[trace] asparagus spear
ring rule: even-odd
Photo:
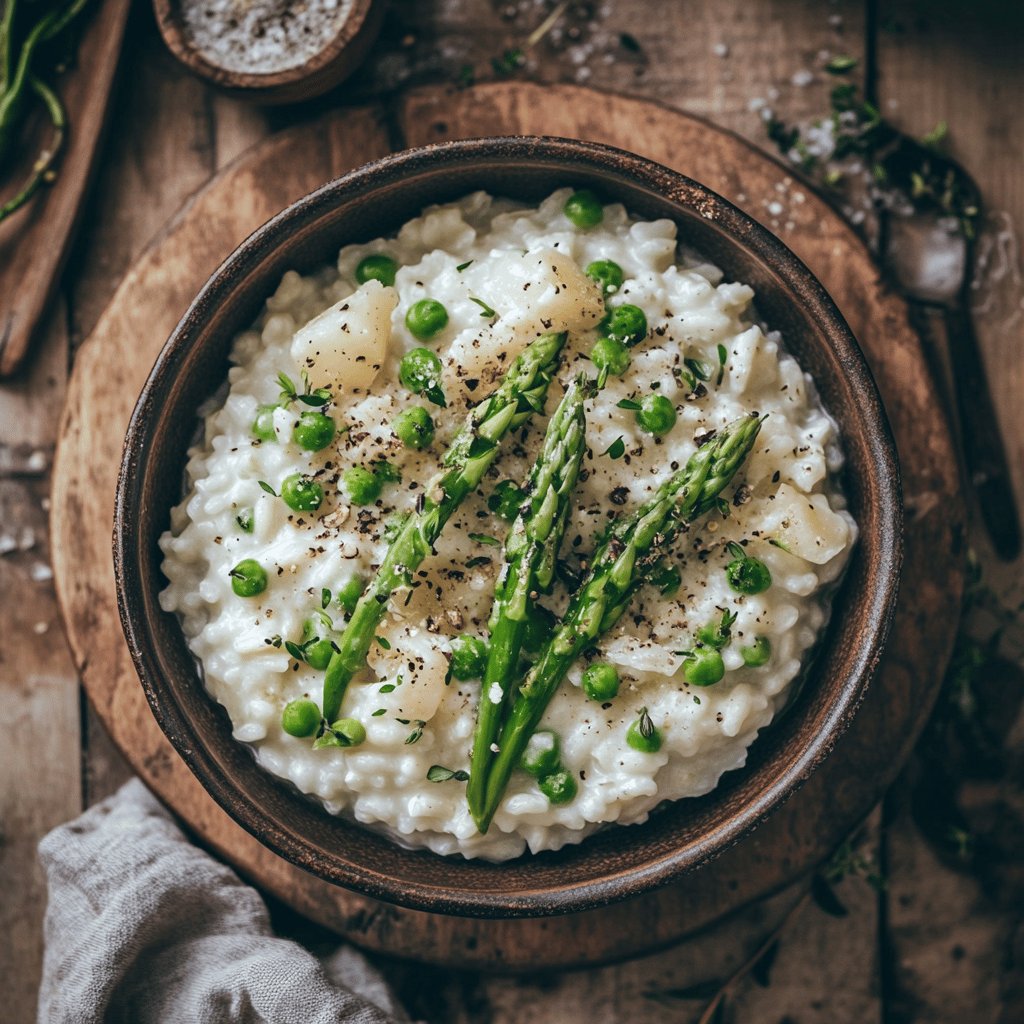
[[[762,424],[756,414],[731,422],[693,455],[684,467],[661,486],[653,499],[629,515],[613,522],[600,542],[587,575],[571,599],[563,619],[525,679],[501,733],[499,753],[495,757],[486,784],[486,797],[477,822],[481,832],[485,833],[501,801],[510,778],[555,691],[580,653],[615,625],[650,570],[679,533],[695,519],[711,510],[751,449]]]
[[[486,791],[486,775],[511,682],[517,672],[526,622],[536,595],[551,590],[557,556],[569,514],[570,502],[586,447],[583,403],[590,391],[582,374],[572,382],[548,424],[542,448],[532,469],[528,486],[529,500],[522,506],[505,542],[504,563],[495,588],[495,596],[489,626],[491,637],[487,663],[482,679],[467,798],[471,813],[479,814]]]
[[[536,339],[516,359],[497,388],[467,414],[466,422],[442,459],[442,469],[427,485],[423,502],[401,525],[373,579],[363,592],[326,669],[323,687],[323,714],[328,724],[336,719],[349,681],[365,664],[367,654],[394,589],[412,583],[412,574],[431,550],[447,522],[459,505],[478,485],[497,454],[501,442],[508,432],[519,427],[534,413],[543,409],[548,387],[566,340],[566,333],[548,333]]]

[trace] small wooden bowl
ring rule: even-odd
[[[383,22],[386,0],[353,0],[352,10],[336,34],[319,53],[305,63],[281,71],[263,74],[237,72],[211,62],[198,51],[189,40],[181,13],[181,0],[152,0],[157,23],[166,44],[174,56],[192,72],[238,98],[266,105],[284,104],[311,99],[330,90],[351,74],[362,61],[376,38]]]
[[[331,882],[413,909],[464,916],[537,916],[589,909],[650,890],[709,860],[742,838],[799,787],[825,758],[854,715],[881,656],[895,605],[902,548],[902,518],[897,457],[883,408],[863,356],[837,309],[814,276],[779,240],[722,198],[690,179],[638,156],[587,142],[530,137],[468,140],[398,153],[345,175],[293,204],[247,239],[211,277],[167,342],[143,390],[129,426],[116,498],[114,553],[120,611],[128,645],[155,716],[177,750],[210,793],[233,818],[275,852]],[[842,586],[835,597],[830,625],[794,704],[752,745],[745,768],[728,774],[705,798],[678,800],[642,825],[606,828],[577,845],[496,865],[404,849],[378,834],[331,814],[258,767],[249,749],[232,738],[227,712],[206,694],[176,617],[161,610],[157,598],[165,583],[157,540],[168,525],[170,508],[179,501],[187,450],[197,428],[197,408],[226,377],[231,338],[250,324],[287,269],[307,272],[335,259],[340,246],[393,232],[428,204],[450,201],[477,189],[534,202],[565,184],[591,188],[642,217],[674,219],[685,242],[722,268],[728,278],[752,284],[760,313],[814,378],[825,404],[840,424],[846,457],[845,485],[861,533]]]

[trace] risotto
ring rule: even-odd
[[[498,861],[579,841],[603,825],[642,823],[659,803],[708,793],[726,771],[743,766],[751,743],[781,709],[827,618],[828,598],[857,535],[837,480],[842,461],[836,428],[798,364],[752,310],[754,293],[685,249],[672,222],[635,220],[623,207],[564,189],[532,208],[479,193],[423,212],[392,237],[343,248],[336,263],[308,276],[287,272],[253,327],[236,338],[227,383],[203,411],[203,435],[189,453],[186,494],[163,537],[164,609],[177,614],[210,694],[227,709],[237,741],[250,745],[260,765],[336,812],[410,846]],[[531,469],[544,447],[548,420],[572,381],[584,389],[585,429],[574,474],[560,496],[565,528],[547,586],[532,591],[510,703],[532,662],[550,652],[552,631],[594,571],[609,527],[646,505],[736,420],[761,420],[754,446],[721,494],[642,570],[623,614],[572,658],[483,833],[468,806],[466,785],[479,706],[505,700],[501,688],[480,694],[511,520],[529,515]],[[334,672],[358,598],[382,565],[402,525],[443,499],[437,478],[457,457],[452,438],[538,339],[558,338],[552,371],[520,413],[434,543],[374,611],[372,642],[328,719],[322,719],[324,675]]]

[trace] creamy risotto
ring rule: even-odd
[[[836,427],[781,338],[757,322],[752,289],[689,254],[672,221],[637,221],[621,206],[562,189],[533,209],[481,193],[424,212],[392,237],[342,249],[336,264],[308,276],[287,272],[254,326],[235,341],[226,389],[204,409],[204,432],[187,465],[188,492],[162,538],[165,610],[177,613],[211,695],[227,709],[237,741],[250,744],[260,764],[337,813],[386,833],[400,844],[499,860],[580,841],[602,825],[641,823],[660,802],[708,793],[726,771],[743,766],[749,746],[779,711],[827,617],[827,595],[843,569],[857,531],[835,479],[841,463]],[[585,443],[550,592],[533,593],[522,668],[525,672],[577,587],[609,522],[637,510],[728,423],[755,413],[764,419],[752,450],[709,513],[693,521],[646,576],[623,616],[576,659],[545,710],[527,755],[535,771],[514,770],[488,830],[482,835],[468,808],[466,788],[492,604],[507,537],[551,415],[569,383],[581,374],[608,379],[585,401]],[[424,493],[470,409],[487,397],[526,346],[551,332],[568,332],[542,410],[508,433],[487,472],[450,518],[434,549],[383,605],[366,660],[345,690],[337,723],[319,721],[325,666],[340,647],[356,598],[383,561],[403,518],[440,495]]]

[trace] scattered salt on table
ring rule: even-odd
[[[325,48],[351,13],[353,0],[235,0],[183,0],[181,7],[186,35],[190,44],[210,63],[230,71],[254,74],[269,74],[290,69],[309,61]]]

